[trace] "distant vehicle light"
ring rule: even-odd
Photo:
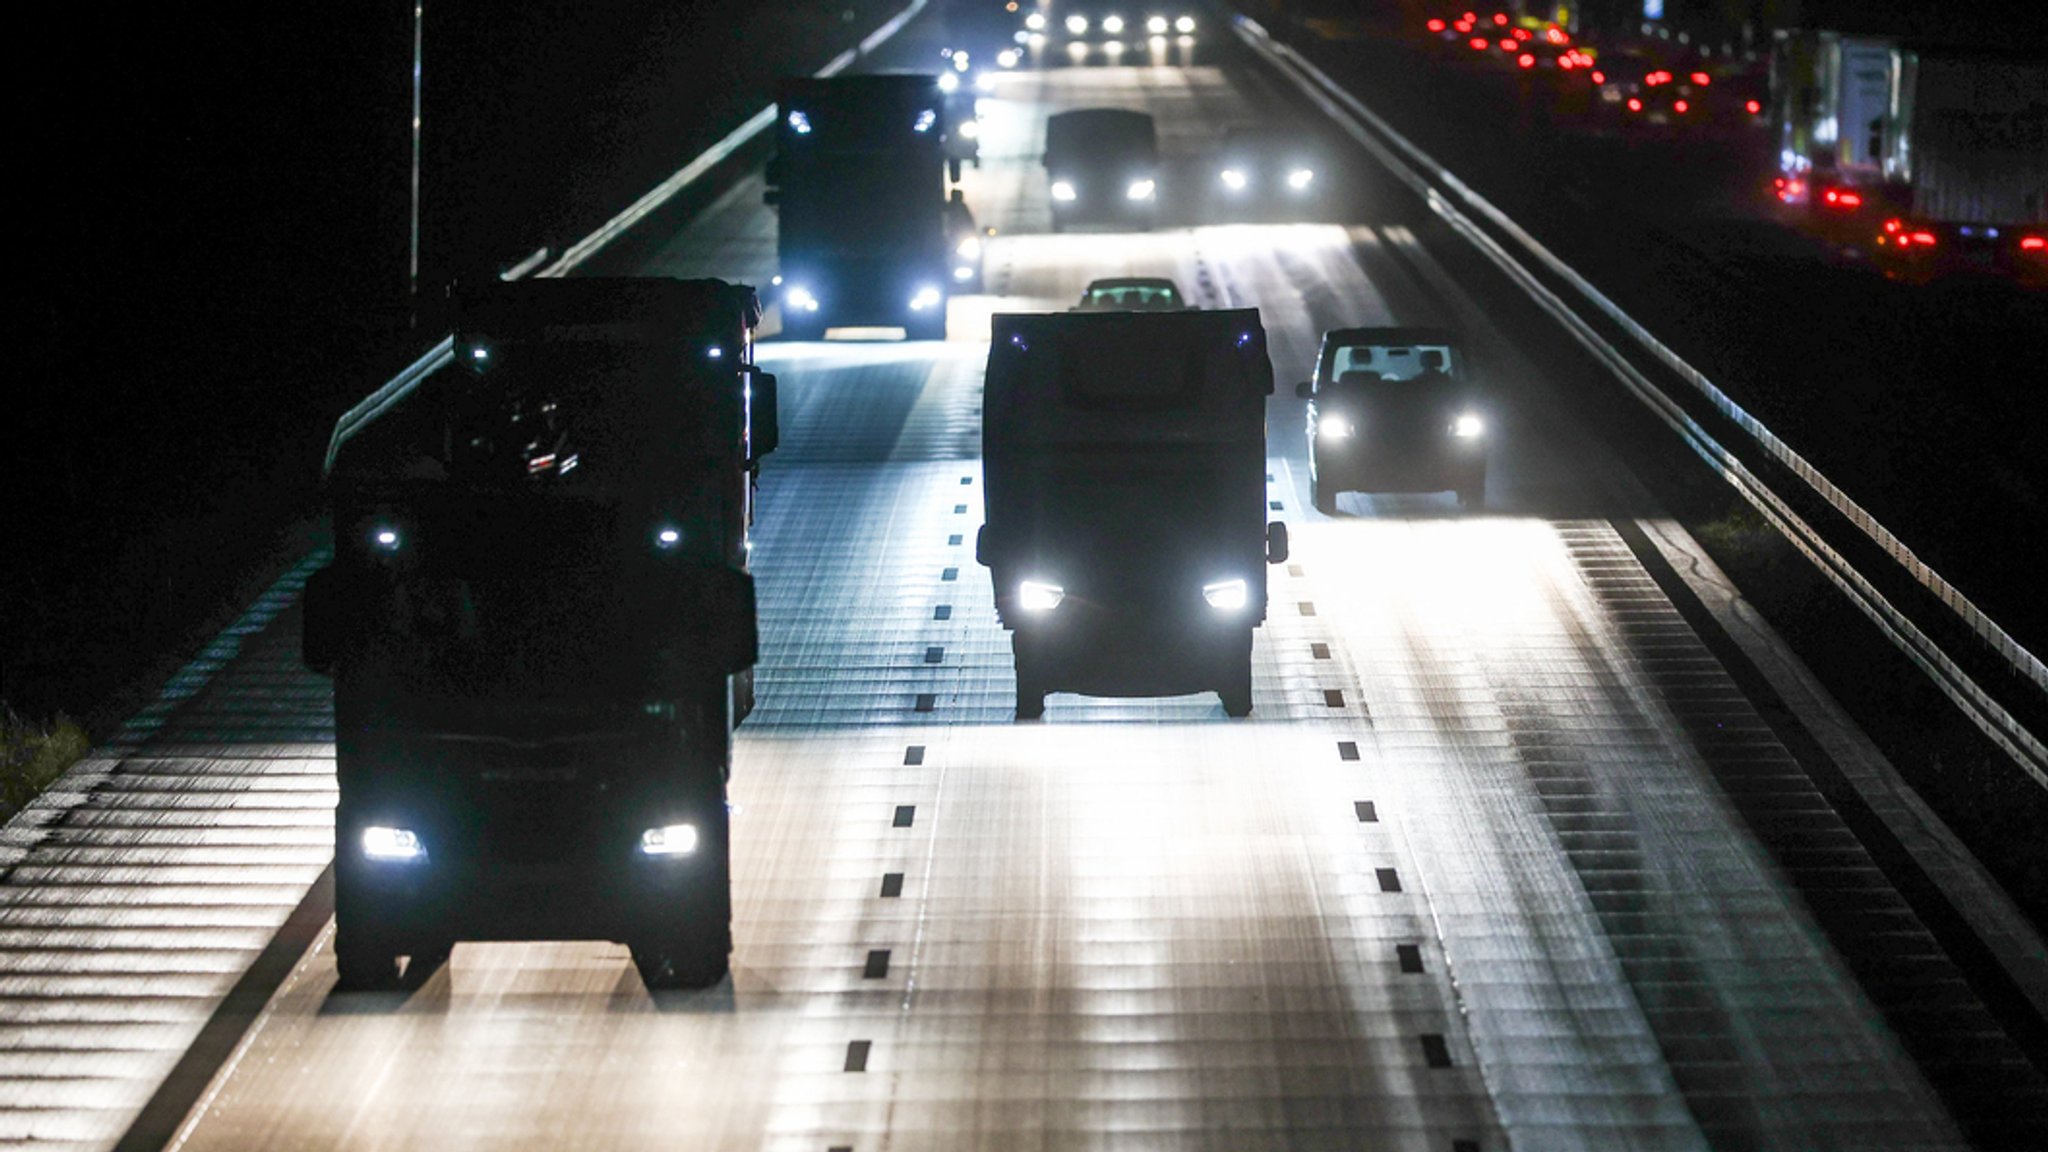
[[[955,280],[963,283],[972,280],[974,273],[973,268],[967,264],[954,267],[952,275]]]
[[[924,109],[919,114],[913,125],[913,130],[921,134],[928,133],[937,123],[937,112],[932,109]]]
[[[998,53],[996,57],[999,67],[1006,69],[1014,69],[1020,61],[1020,54],[1015,48],[1005,48]]]
[[[699,841],[699,833],[693,824],[674,824],[644,830],[640,842],[640,852],[648,856],[667,857],[689,855],[696,851]]]
[[[1507,15],[1500,13],[1496,13],[1491,18],[1493,23],[1497,26],[1505,26],[1509,23],[1509,19]]]
[[[1317,433],[1320,438],[1335,440],[1347,439],[1354,433],[1354,427],[1348,419],[1337,415],[1324,415],[1319,418],[1317,425]]]
[[[952,73],[942,73],[938,78],[937,83],[942,92],[950,94],[956,91],[959,85],[958,77]]]
[[[1527,52],[1518,57],[1518,65],[1522,68],[1526,69],[1533,68],[1536,62],[1535,57]]]
[[[1196,28],[1195,18],[1190,15],[1182,15],[1175,20],[1175,30],[1180,33],[1187,34],[1194,32]]]
[[[787,288],[782,296],[786,308],[808,312],[818,312],[820,305],[818,299],[805,286],[794,285]]]
[[[1711,77],[1708,73],[1701,71],[1695,71],[1690,74],[1690,79],[1693,84],[1703,87],[1711,86]]]
[[[2039,252],[2048,251],[2048,239],[2040,236],[2023,236],[2018,243],[2020,250],[2030,252]]]
[[[1032,12],[1025,17],[1025,27],[1031,31],[1042,31],[1046,26],[1046,19],[1043,13],[1037,12]]]
[[[1531,34],[1527,29],[1517,28],[1512,31],[1512,36],[1518,41],[1525,41],[1531,38]]]
[[[1551,26],[1545,30],[1545,37],[1550,43],[1561,46],[1566,45],[1570,39],[1569,34],[1559,27]]]
[[[919,287],[909,301],[909,307],[914,311],[920,311],[940,305],[944,298],[937,287],[929,285],[924,285]]]
[[[483,346],[480,345],[472,347],[471,354],[474,361],[481,362],[488,360],[489,356],[489,350]]]
[[[425,846],[416,833],[408,829],[385,826],[370,826],[363,829],[361,844],[364,855],[372,860],[395,861],[414,861],[424,859],[427,854]]]
[[[375,549],[388,554],[398,552],[402,545],[402,537],[397,529],[389,526],[379,526],[371,531],[370,540]]]
[[[969,140],[977,140],[979,133],[978,121],[970,119],[958,125],[957,132],[962,139]]]
[[[1916,245],[1928,247],[1936,246],[1937,238],[1931,231],[1920,230],[1911,233],[1911,239]]]
[[[1153,35],[1163,35],[1169,31],[1170,21],[1164,16],[1155,15],[1148,18],[1146,22],[1146,31]]]
[[[1606,77],[1603,71],[1596,70],[1591,73],[1590,78],[1595,85],[1604,85],[1606,82]]]
[[[681,543],[682,537],[681,531],[673,526],[664,525],[655,532],[655,543],[658,548],[665,551],[674,549]]]
[[[1123,18],[1118,15],[1111,14],[1104,17],[1101,23],[1101,28],[1104,33],[1111,35],[1119,35],[1123,32],[1125,25]]]
[[[1852,191],[1830,188],[1823,193],[1822,199],[1825,204],[1842,209],[1853,209],[1859,207],[1863,204],[1863,198],[1859,193]]]
[[[1248,598],[1248,590],[1246,582],[1242,579],[1231,579],[1204,584],[1202,591],[1204,598],[1211,607],[1219,610],[1228,611],[1242,609],[1246,605]]]
[[[1242,191],[1248,186],[1248,179],[1245,173],[1240,169],[1230,168],[1223,170],[1220,174],[1221,183],[1233,191]]]
[[[963,238],[956,247],[956,255],[968,260],[978,259],[982,254],[982,243],[979,237],[970,235]]]
[[[1626,107],[1632,112],[1641,112],[1643,109],[1643,102],[1638,98],[1631,97],[1627,101]]]
[[[1020,582],[1018,598],[1020,607],[1025,611],[1034,612],[1050,611],[1058,607],[1064,597],[1064,591],[1061,586],[1043,581],[1025,580]]]
[[[1314,178],[1314,171],[1305,167],[1291,170],[1287,177],[1287,183],[1290,188],[1297,191],[1306,190]]]
[[[1435,33],[1441,33],[1448,27],[1443,19],[1433,19],[1428,20],[1426,26],[1428,31]]]
[[[1479,416],[1470,413],[1466,413],[1458,416],[1453,425],[1453,432],[1456,437],[1464,439],[1470,439],[1480,437],[1484,432],[1483,422]]]
[[[807,135],[811,133],[812,126],[806,112],[799,110],[793,110],[788,113],[786,120],[789,127],[798,135]]]
[[[1689,102],[1682,99],[1674,102],[1673,108],[1676,113],[1683,114],[1689,111],[1690,106]]]
[[[1135,201],[1152,199],[1155,193],[1155,182],[1150,179],[1140,179],[1130,183],[1126,191],[1127,199]]]
[[[1755,99],[1751,99],[1746,101],[1744,106],[1747,112],[1753,115],[1761,113],[1762,107],[1761,102]]]
[[[1053,200],[1061,202],[1073,202],[1077,197],[1076,190],[1070,182],[1063,180],[1056,180],[1051,184],[1050,193]]]
[[[1470,34],[1475,26],[1474,22],[1470,20],[1461,20],[1452,27],[1455,31],[1461,34]]]
[[[976,91],[983,93],[993,93],[996,87],[995,75],[991,72],[984,71],[976,74],[974,80],[974,87]]]
[[[1065,18],[1064,25],[1069,34],[1077,36],[1086,34],[1090,26],[1089,20],[1084,15],[1074,14]]]
[[[964,73],[970,69],[970,54],[965,50],[959,50],[951,53],[951,62],[955,71]]]

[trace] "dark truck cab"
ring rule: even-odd
[[[746,551],[758,461],[774,447],[774,381],[752,366],[753,289],[714,281],[588,279],[500,284],[458,300],[455,332],[438,349],[341,418],[326,465],[336,553],[306,588],[305,662],[334,678],[336,729],[336,954],[344,986],[378,988],[435,968],[456,940],[596,938],[626,942],[649,987],[713,984],[726,972],[731,941],[727,789],[731,730],[751,706],[757,627]]]
[[[1286,526],[1267,522],[1265,405],[1274,383],[1263,330],[1255,310],[1187,312],[996,315],[985,381],[983,428],[985,523],[977,538],[977,559],[991,569],[998,618],[1013,634],[1019,719],[1039,717],[1048,691],[1127,696],[1217,691],[1229,716],[1251,712],[1253,631],[1266,616],[1266,564],[1285,561]]]

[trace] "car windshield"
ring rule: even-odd
[[[1397,381],[1410,379],[1422,373],[1426,359],[1434,360],[1445,375],[1460,377],[1459,359],[1448,344],[1362,344],[1340,346],[1333,355],[1330,376],[1331,382],[1363,382],[1371,380]]]
[[[1092,307],[1152,308],[1180,306],[1181,301],[1173,285],[1166,283],[1127,283],[1110,285],[1090,285],[1083,303]]]

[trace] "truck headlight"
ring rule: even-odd
[[[1480,437],[1484,432],[1483,422],[1479,416],[1469,413],[1458,416],[1453,426],[1453,434],[1459,438],[1470,439]]]
[[[1248,186],[1248,177],[1244,171],[1234,168],[1223,169],[1220,175],[1221,182],[1232,191],[1242,191]]]
[[[1126,191],[1127,198],[1134,201],[1151,199],[1155,192],[1155,182],[1150,179],[1140,179],[1130,183]]]
[[[1292,189],[1299,191],[1306,189],[1314,178],[1313,170],[1306,168],[1298,168],[1289,172],[1287,179],[1288,186]]]
[[[387,826],[368,826],[363,829],[361,840],[363,854],[371,860],[405,862],[424,860],[427,854],[425,846],[415,832],[402,828]]]
[[[926,285],[919,287],[908,303],[912,311],[922,311],[939,305],[943,298],[940,292],[935,286]]]
[[[1232,579],[1205,584],[1202,589],[1204,598],[1212,608],[1227,611],[1241,609],[1246,605],[1248,593],[1247,584],[1243,579]]]
[[[1058,585],[1041,581],[1025,580],[1019,584],[1019,605],[1025,611],[1038,612],[1049,611],[1056,608],[1064,599],[1064,589]]]
[[[1354,427],[1349,419],[1339,415],[1332,414],[1320,416],[1317,425],[1317,432],[1320,438],[1336,440],[1348,438],[1354,433]]]
[[[658,857],[672,857],[692,854],[698,846],[699,833],[693,824],[673,824],[645,830],[642,834],[639,849],[642,854]]]
[[[1188,34],[1195,31],[1196,21],[1191,15],[1182,15],[1175,20],[1175,28],[1179,33]]]
[[[1053,200],[1061,202],[1073,202],[1077,196],[1076,190],[1070,182],[1063,180],[1056,180],[1051,184],[1050,192]]]

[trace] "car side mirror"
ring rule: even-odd
[[[750,463],[754,463],[774,451],[779,443],[777,380],[774,375],[753,369],[748,384]]]
[[[332,675],[339,658],[344,624],[337,575],[331,567],[322,567],[308,578],[302,598],[301,657],[306,667],[320,675]]]
[[[1278,565],[1286,562],[1289,556],[1289,537],[1287,525],[1283,522],[1274,521],[1268,524],[1266,530],[1266,557],[1268,565]]]
[[[1312,398],[1314,394],[1313,382],[1305,380],[1297,383],[1294,390],[1296,395],[1301,398]]]

